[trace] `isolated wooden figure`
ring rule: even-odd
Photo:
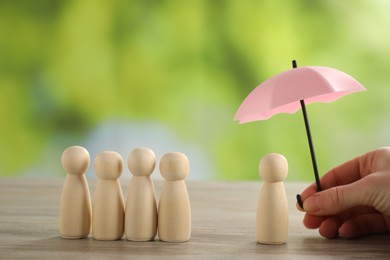
[[[63,167],[67,173],[64,184],[61,198],[60,211],[60,233],[63,238],[70,239],[76,239],[88,237],[91,227],[91,202],[90,193],[87,181],[84,174],[88,167],[90,162],[90,157],[88,151],[84,148],[80,146],[71,146],[63,152],[61,160]]]
[[[259,243],[268,244],[283,244],[287,242],[288,236],[288,207],[287,198],[283,181],[286,177],[288,173],[288,163],[285,157],[279,154],[272,153],[265,156],[260,160],[259,169],[260,175],[263,180],[263,184],[261,188],[257,209],[256,220],[256,238]]]
[[[155,190],[151,177],[151,176],[156,164],[156,158],[154,152],[147,148],[136,148],[128,155],[128,167],[133,176],[130,182],[126,197],[125,212],[125,235],[128,240],[135,241],[149,241],[154,239],[157,233],[157,206]]]
[[[97,175],[98,179],[93,199],[92,210],[92,237],[98,240],[117,240],[122,238],[124,230],[124,206],[122,190],[118,179],[122,173],[123,165],[122,157],[118,153],[111,151],[106,151],[98,154],[95,160],[94,165],[95,174]]]
[[[160,172],[165,180],[163,186],[160,197],[158,211],[158,233],[160,240],[168,242],[184,242],[190,240],[191,230],[191,213],[189,197],[184,179],[189,173],[189,162],[186,156],[181,153],[176,152],[165,154],[160,161]]]

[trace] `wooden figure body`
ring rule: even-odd
[[[282,155],[273,153],[265,156],[261,159],[259,167],[260,175],[264,181],[261,189],[257,208],[256,221],[256,238],[259,243],[268,244],[283,244],[287,242],[288,238],[288,207],[287,198],[283,182],[288,173],[288,164],[286,159]]]
[[[154,152],[147,148],[136,148],[128,155],[128,167],[133,176],[130,182],[126,197],[125,216],[125,235],[128,240],[135,241],[147,241],[154,240],[157,233],[157,206],[155,190],[151,177],[151,175],[155,167],[156,159]]]
[[[64,184],[61,198],[60,211],[60,233],[63,238],[70,239],[76,239],[88,237],[91,227],[91,202],[90,193],[87,181],[84,174],[88,167],[90,162],[90,157],[88,151],[84,148],[80,146],[71,146],[63,152],[61,160],[63,167],[67,173]]]
[[[122,190],[118,179],[122,173],[123,161],[121,157],[118,153],[110,151],[106,151],[98,154],[95,160],[94,165],[95,173],[99,179],[98,180],[93,199],[92,210],[92,237],[98,240],[117,240],[122,238],[124,230],[124,206]]]
[[[191,211],[189,197],[184,179],[189,173],[189,162],[186,156],[180,153],[167,153],[160,159],[160,171],[165,180],[163,186],[160,197],[158,211],[158,233],[160,240],[168,242],[184,242],[190,240],[191,230]]]

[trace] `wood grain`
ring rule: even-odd
[[[307,230],[302,224],[303,214],[295,209],[295,194],[303,190],[307,183],[286,183],[286,187],[289,206],[289,236],[287,244],[281,245],[264,245],[256,243],[255,226],[257,201],[261,184],[257,182],[187,182],[192,212],[192,232],[190,241],[183,243],[167,243],[157,240],[149,242],[133,242],[123,239],[119,241],[98,241],[91,238],[78,240],[70,240],[62,239],[59,234],[59,205],[63,181],[59,179],[48,180],[36,179],[0,178],[0,259],[23,258],[34,259],[85,258],[146,259],[154,258],[163,259],[249,259],[267,258],[284,259],[324,259],[337,257],[342,258],[375,258],[382,259],[390,257],[390,235],[372,236],[354,240],[338,239],[330,240],[320,237],[316,230]],[[156,182],[157,198],[162,188],[162,182]],[[127,183],[122,182],[122,189],[126,197]],[[96,183],[90,180],[90,188],[93,192]]]

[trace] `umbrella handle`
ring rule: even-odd
[[[312,162],[315,178],[317,188],[317,192],[321,191],[322,190],[318,172],[318,166],[317,168],[316,158],[314,150],[309,123],[307,115],[306,108],[304,100],[300,100],[300,102],[303,114],[307,136],[309,144]],[[303,202],[299,193],[296,197],[296,198],[299,205],[303,210]]]
[[[303,114],[307,136],[309,144],[311,157],[312,161],[313,168],[318,192],[322,190],[321,187],[318,171],[318,170],[315,153],[314,151],[314,147],[312,139],[311,134],[309,123],[307,115],[306,108],[304,100],[300,100],[300,102]]]

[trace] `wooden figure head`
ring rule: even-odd
[[[111,151],[105,151],[100,153],[96,156],[94,164],[94,168],[96,176],[100,179],[107,180],[115,180],[119,178],[122,172],[123,166],[123,161],[121,155],[120,156],[117,152]]]
[[[288,163],[286,159],[283,155],[275,153],[271,153],[266,155],[260,160],[259,167],[259,173],[262,179],[266,182],[280,182],[284,180],[287,176],[288,172]]]
[[[61,160],[63,167],[68,174],[77,175],[83,175],[89,166],[90,162],[90,157],[89,153],[84,147],[78,146],[72,146],[70,147],[69,147],[65,150],[64,151],[62,155]]]
[[[168,181],[173,181],[182,180],[189,175],[189,161],[187,157],[183,154],[178,152],[170,152],[172,153],[168,153],[164,154],[160,161],[160,165],[159,166],[161,175]]]
[[[128,167],[131,173],[135,176],[147,176],[151,175],[155,167],[156,163],[156,157],[154,153],[151,149],[145,148],[136,148],[129,154],[128,159]]]

